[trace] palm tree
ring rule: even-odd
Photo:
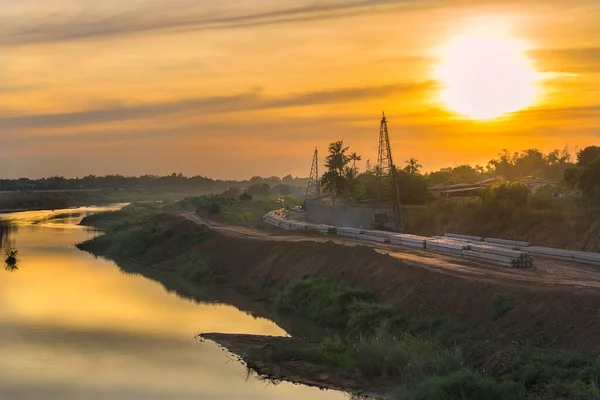
[[[339,176],[343,175],[344,168],[350,160],[346,153],[350,147],[344,147],[343,139],[335,142],[331,143],[328,148],[329,154],[326,158],[326,167],[330,170],[335,170]]]
[[[404,162],[408,165],[404,168],[406,172],[412,175],[416,175],[420,173],[420,168],[423,168],[422,167],[421,163],[420,165],[417,159],[412,158]]]
[[[354,170],[356,174],[358,171],[356,166],[356,162],[362,160],[362,157],[355,152],[354,152],[350,154],[349,159],[349,160],[353,161],[353,170]]]

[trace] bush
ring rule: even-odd
[[[522,383],[527,389],[536,392],[542,392],[548,389],[548,385],[554,383],[554,387],[558,387],[556,382],[590,382],[597,386],[600,384],[600,360],[587,358],[579,354],[546,350],[532,349],[522,351],[506,364],[502,376],[506,379]]]
[[[561,399],[578,400],[596,400],[600,399],[600,390],[597,383],[581,382],[583,381],[568,382],[557,380],[552,380],[552,381],[540,387],[537,394],[531,396],[531,400]]]
[[[432,342],[407,335],[397,337],[390,333],[385,326],[382,326],[375,335],[358,340],[354,347],[357,368],[364,377],[394,376],[405,382],[416,382],[427,376],[437,374],[447,374],[462,368],[462,357],[459,350],[445,350]]]
[[[215,277],[212,271],[209,266],[209,263],[207,258],[203,256],[199,256],[195,255],[197,256],[192,256],[185,262],[181,264],[177,267],[178,272],[188,279],[198,283],[209,283],[215,281]]]
[[[382,324],[385,321],[389,322],[398,314],[398,310],[392,305],[373,302],[355,301],[349,305],[349,319],[347,323],[347,327],[350,334],[358,334],[369,335],[374,333]]]
[[[242,201],[251,201],[253,200],[253,196],[245,192],[239,196],[239,200]]]
[[[354,301],[368,301],[373,299],[373,294],[366,290],[354,288],[339,280],[330,278],[309,278],[296,281],[289,285],[276,296],[276,307],[280,310],[294,313],[331,326],[340,327],[345,327],[350,316],[349,308]]]
[[[501,317],[507,314],[513,307],[513,299],[509,296],[504,294],[496,293],[493,297],[493,318],[496,319]]]
[[[211,214],[219,214],[221,211],[221,206],[219,202],[213,201],[208,208],[208,212]]]
[[[498,382],[491,378],[484,377],[478,373],[467,370],[463,370],[444,376],[433,376],[425,379],[411,389],[401,389],[394,397],[394,399],[401,400],[524,400],[526,396],[524,388],[517,383],[507,382]]]

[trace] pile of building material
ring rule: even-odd
[[[575,262],[577,262],[592,265],[600,266],[600,253],[593,253],[587,252],[573,251],[573,257]]]
[[[498,265],[516,268],[529,268],[534,266],[534,258],[529,254],[527,252],[503,248],[487,244],[480,244],[472,243],[470,250],[463,253],[463,257],[478,260],[483,260]]]
[[[465,241],[472,242],[480,242],[484,240],[484,238],[480,236],[476,236],[457,234],[449,233],[445,233],[444,236],[446,238],[452,238],[452,239]]]
[[[567,250],[552,248],[536,246],[529,246],[522,248],[522,250],[535,255],[542,257],[551,258],[566,261],[574,261],[574,252],[570,250]]]
[[[491,243],[495,245],[508,246],[512,246],[520,248],[522,247],[526,247],[530,246],[530,242],[518,241],[511,240],[492,238],[484,238],[483,240],[486,242]]]
[[[585,264],[600,266],[600,253],[586,252],[570,250],[567,250],[536,246],[529,246],[520,249],[523,251],[542,257],[550,258],[565,261],[572,261]]]
[[[270,225],[278,227],[281,227],[283,221],[288,222],[284,218],[274,212],[273,212],[266,214],[263,218],[264,222]]]
[[[463,253],[463,250],[467,250],[470,249],[470,244],[458,241],[439,239],[426,239],[426,249],[436,252],[455,256],[462,257]]]
[[[517,260],[511,257],[494,254],[486,253],[470,250],[465,250],[463,253],[463,258],[470,259],[487,264],[492,264],[505,267],[520,268],[521,267]]]
[[[407,234],[392,234],[388,237],[390,237],[390,242],[391,244],[407,246],[410,247],[423,249],[426,245],[426,240],[430,238],[426,237]]]
[[[365,239],[381,243],[390,243],[390,237],[392,233],[392,232],[381,231],[375,230],[369,230],[365,231],[361,231],[361,234],[365,236]]]
[[[278,210],[269,213],[264,216],[265,223],[287,230],[313,230],[322,234],[326,234],[343,236],[380,243],[387,243],[421,249],[425,248],[435,252],[491,264],[515,268],[528,268],[533,266],[533,256],[537,256],[600,266],[600,253],[593,253],[534,246],[530,246],[529,242],[447,233],[442,236],[427,237],[414,235],[346,227],[340,227],[318,224],[314,224],[286,219],[287,210]]]
[[[356,228],[346,227],[338,227],[337,230],[337,234],[341,236],[345,236],[355,238],[361,238],[361,230]]]

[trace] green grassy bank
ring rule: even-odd
[[[451,317],[431,318],[408,312],[391,305],[379,303],[369,291],[347,285],[341,279],[327,278],[310,278],[293,282],[277,293],[274,305],[282,312],[296,314],[330,327],[334,333],[312,347],[299,349],[283,344],[253,348],[250,354],[253,360],[277,362],[300,360],[347,370],[358,379],[383,378],[392,379],[399,387],[391,396],[396,399],[443,400],[523,400],[566,399],[589,400],[600,398],[600,360],[575,354],[529,346],[512,346],[510,340],[499,333],[479,331],[475,328],[460,323]],[[483,345],[484,341],[496,341],[501,357],[499,365],[492,371],[481,371],[468,364],[459,346],[468,342],[472,346]],[[501,316],[505,301],[500,299],[492,311]]]

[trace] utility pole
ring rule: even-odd
[[[404,232],[401,210],[400,193],[396,178],[396,171],[393,163],[386,116],[383,112],[380,128],[378,151],[378,160],[376,172],[377,176],[377,198],[376,211],[374,215],[373,228],[380,230],[385,230],[390,219],[393,224],[393,229],[399,232]]]
[[[318,170],[318,150],[319,149],[315,148],[308,184],[305,198],[304,207],[305,208],[308,201],[317,198],[321,196],[321,185]]]

